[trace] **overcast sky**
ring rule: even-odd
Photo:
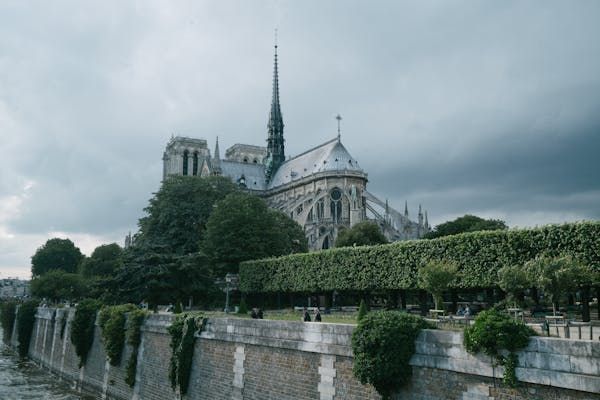
[[[600,1],[375,1],[371,2],[333,1],[8,1],[0,1],[0,278],[29,275],[31,254],[50,237],[69,237],[88,255],[99,244],[122,240],[128,231],[134,231],[150,196],[160,187],[163,149],[172,134],[206,138],[212,150],[217,135],[222,151],[235,143],[264,145],[271,90],[274,28],[279,30],[280,85],[287,155],[294,155],[336,136],[335,114],[342,114],[342,141],[369,175],[369,190],[402,211],[406,199],[413,217],[420,202],[434,225],[468,213],[505,220],[512,228],[600,218]]]

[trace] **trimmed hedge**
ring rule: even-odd
[[[404,241],[385,245],[340,248],[311,253],[297,254],[276,258],[244,262],[240,264],[240,291],[247,293],[290,292],[310,292],[340,290],[367,290],[412,289],[418,288],[418,268],[429,261],[440,260],[457,263],[459,273],[450,287],[461,288],[480,288],[497,286],[497,271],[505,265],[521,265],[541,254],[555,256],[566,254],[571,255],[600,270],[600,222],[581,222],[522,230],[472,232],[429,240]]]

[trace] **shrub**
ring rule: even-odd
[[[505,265],[521,265],[541,254],[557,255],[568,254],[584,262],[596,271],[600,270],[600,222],[586,222],[550,226],[525,230],[491,231],[467,233],[435,239],[405,241],[384,245],[340,248],[305,254],[297,254],[274,258],[240,263],[240,290],[245,293],[290,292],[323,292],[337,290],[367,290],[418,289],[418,268],[429,261],[442,259],[457,265],[461,279],[454,281],[452,287],[465,288],[495,287],[498,283],[497,271]]]
[[[148,314],[148,311],[137,309],[130,312],[127,317],[126,339],[128,344],[132,347],[132,352],[127,364],[125,381],[130,387],[134,387],[137,367],[137,360],[139,347],[141,340],[141,327],[145,318]]]
[[[245,315],[248,313],[248,310],[245,299],[243,298],[242,298],[239,305],[238,314]]]
[[[517,380],[516,381],[515,369],[517,362],[516,351],[527,346],[530,336],[535,335],[534,331],[521,322],[517,321],[495,309],[482,311],[476,318],[473,325],[465,329],[464,336],[464,344],[468,352],[474,353],[481,352],[493,358],[494,362],[505,367],[504,382],[510,386],[516,386]],[[501,353],[506,350],[509,354],[505,356]]]
[[[367,314],[368,312],[369,311],[365,301],[363,300],[365,299],[361,299],[361,300],[358,311],[357,320],[358,321],[360,322]]]
[[[3,332],[3,336],[6,343],[9,343],[11,339],[15,318],[16,309],[17,303],[16,301],[4,301],[0,303],[0,321],[2,328]]]
[[[193,313],[190,312],[177,315],[168,330],[171,336],[171,346],[172,353],[169,370],[169,377],[173,390],[179,389],[182,396],[187,393],[193,357],[195,337],[195,332],[203,328],[203,314],[197,312]]]
[[[101,309],[98,316],[98,320],[101,330],[104,347],[108,358],[111,365],[116,366],[120,365],[123,348],[125,343],[125,333],[126,313],[135,310],[137,306],[130,304],[124,304],[126,305],[106,306]]]
[[[26,357],[28,354],[31,337],[35,321],[35,317],[38,305],[38,301],[34,300],[31,300],[21,304],[18,308],[16,319],[17,321],[18,343],[18,352],[21,357]]]
[[[97,300],[87,299],[80,302],[77,306],[73,320],[71,324],[71,341],[75,348],[75,352],[79,358],[79,367],[81,368],[86,362],[88,353],[93,343],[95,326],[96,314],[101,304]]]
[[[352,345],[354,356],[353,374],[363,384],[372,384],[384,399],[389,399],[392,394],[408,383],[412,374],[412,370],[409,361],[415,351],[415,340],[421,329],[432,327],[426,321],[419,317],[396,311],[376,311],[368,314],[360,321],[352,336]]]

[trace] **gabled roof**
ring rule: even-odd
[[[284,162],[278,169],[268,186],[268,190],[319,172],[330,171],[346,171],[363,172],[358,163],[349,153],[337,137]]]

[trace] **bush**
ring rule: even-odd
[[[134,387],[137,367],[137,360],[139,347],[141,340],[141,327],[148,313],[148,311],[137,309],[130,312],[127,317],[126,339],[128,344],[132,347],[132,352],[127,364],[125,381],[130,387]]]
[[[369,311],[365,301],[363,300],[365,299],[361,299],[361,300],[358,311],[357,320],[358,321],[360,322],[367,314]]]
[[[596,270],[600,270],[600,222],[586,222],[560,225],[524,230],[493,231],[466,233],[429,240],[402,241],[386,245],[341,248],[305,254],[300,254],[240,263],[240,291],[247,293],[290,292],[323,292],[337,290],[359,290],[418,289],[418,268],[429,261],[442,259],[457,265],[461,279],[453,282],[454,288],[473,288],[496,287],[498,283],[497,271],[505,265],[521,265],[543,253],[552,256],[563,254],[570,255],[584,262]]]
[[[368,314],[360,321],[352,336],[352,345],[354,356],[353,374],[363,384],[372,384],[378,392],[385,399],[389,399],[392,394],[397,391],[404,385],[409,382],[412,372],[409,362],[415,351],[415,340],[421,329],[432,328],[427,322],[419,317],[396,311],[376,311]]]
[[[472,326],[466,328],[464,334],[464,344],[468,352],[473,353],[481,352],[493,358],[494,362],[505,367],[504,382],[510,386],[516,386],[517,380],[516,381],[515,369],[517,362],[516,351],[527,346],[530,336],[535,335],[534,331],[521,322],[517,321],[495,309],[483,311],[477,316]],[[504,356],[501,351],[507,351],[510,355]]]
[[[243,298],[242,298],[239,305],[238,314],[242,315],[246,315],[248,312],[248,310],[245,299]]]
[[[182,396],[187,393],[193,357],[195,337],[195,332],[203,328],[203,313],[192,313],[188,312],[177,315],[168,330],[171,336],[171,346],[172,353],[169,370],[169,377],[173,390],[179,389]]]
[[[0,323],[2,327],[4,340],[8,344],[12,337],[12,333],[14,324],[17,302],[15,301],[4,301],[0,303]]]
[[[88,353],[93,343],[95,326],[96,314],[101,304],[97,300],[87,299],[80,302],[77,306],[73,320],[71,324],[71,341],[75,348],[75,352],[79,358],[79,367],[81,368],[86,362]]]
[[[31,337],[34,325],[38,302],[34,300],[31,300],[21,304],[18,308],[16,319],[17,319],[18,345],[18,352],[21,357],[26,357],[28,354]]]
[[[136,309],[136,306],[131,304],[124,304],[126,305],[108,306],[103,307],[99,313],[98,318],[99,325],[101,328],[102,337],[105,351],[111,365],[116,366],[120,365],[122,353],[125,342],[125,332],[126,314]]]

